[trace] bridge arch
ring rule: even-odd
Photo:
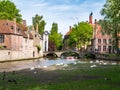
[[[78,57],[79,59],[79,53],[74,51],[69,51],[61,53],[61,56],[59,56],[65,58],[71,56],[77,59]]]
[[[56,53],[52,52],[48,53],[44,56],[49,58],[50,57],[52,57],[57,58],[58,56]]]
[[[79,58],[79,52],[73,51],[54,51],[56,52],[53,51],[51,52],[44,52],[44,56],[47,57],[52,56],[57,58],[57,57],[61,58],[59,57],[66,56],[64,57],[69,56],[76,56],[74,57]]]

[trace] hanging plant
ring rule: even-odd
[[[0,45],[0,49],[3,49],[5,47],[1,46]]]
[[[38,52],[41,50],[41,46],[40,45],[36,45]]]

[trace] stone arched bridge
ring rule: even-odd
[[[61,55],[61,54],[69,52],[77,53],[79,56],[79,52],[75,51],[47,51],[49,52],[44,52],[43,55],[45,56],[49,54],[56,54],[59,58]]]

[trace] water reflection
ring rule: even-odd
[[[117,61],[113,61],[99,60],[82,60],[84,59],[74,60],[60,59],[49,59],[51,60],[47,59],[41,58],[43,59],[35,60],[30,60],[20,61],[8,62],[0,63],[0,72],[7,71],[21,70],[22,69],[30,68],[31,70],[35,68],[43,68],[44,67],[45,68],[52,65],[60,65],[67,66],[67,64],[74,63],[72,64],[81,63],[81,64],[84,63],[99,64],[104,65],[111,64],[112,65],[116,65],[120,64],[120,60],[119,62]]]
[[[7,71],[11,71],[24,69],[29,68],[33,69],[34,68],[39,68],[42,67],[40,68],[45,67],[48,66],[46,67],[53,65],[59,65],[61,63],[65,64],[72,63],[73,63],[77,60],[73,60],[59,59],[50,59],[52,60],[46,59],[40,59],[38,60],[32,60],[18,61],[8,62],[0,63],[0,72]]]

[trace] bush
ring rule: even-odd
[[[38,52],[41,50],[41,46],[40,45],[36,45]]]
[[[0,49],[3,49],[5,47],[1,46],[0,45]]]
[[[96,58],[95,54],[91,53],[87,53],[83,56],[86,58],[96,59],[94,58]]]

